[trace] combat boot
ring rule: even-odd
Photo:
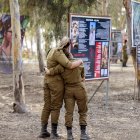
[[[90,138],[86,133],[86,125],[82,125],[80,126],[81,128],[81,135],[80,140],[89,140]]]
[[[47,130],[47,124],[42,124],[41,128],[41,132],[39,136],[39,138],[43,138],[50,137],[50,134]]]
[[[67,140],[74,140],[73,134],[72,133],[72,127],[67,127]]]
[[[52,127],[51,134],[50,138],[53,139],[61,139],[62,137],[58,135],[57,130],[57,126],[59,125],[52,123]]]
[[[122,65],[122,67],[127,67],[126,64],[126,62],[123,62]]]

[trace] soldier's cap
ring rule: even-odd
[[[69,42],[70,44],[70,39],[66,36],[64,36],[60,42],[59,46],[58,47],[59,50],[62,50]]]

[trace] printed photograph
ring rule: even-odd
[[[90,26],[89,35],[89,45],[95,45],[95,33],[96,23],[94,22],[90,22]]]
[[[78,48],[78,43],[79,33],[79,29],[78,31],[79,27],[79,21],[72,21],[72,23],[71,27],[72,25],[71,30],[71,38],[72,48]]]

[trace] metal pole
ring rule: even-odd
[[[106,91],[105,102],[105,106],[108,107],[108,99],[109,87],[109,79],[107,79],[106,82]]]
[[[89,100],[88,103],[90,102],[98,90],[101,86],[104,81],[103,79],[102,81],[93,94]]]

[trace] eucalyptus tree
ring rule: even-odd
[[[118,29],[124,29],[125,28],[126,18],[123,11],[123,1],[122,0],[118,0],[114,1],[110,0],[109,2],[108,9],[108,13],[112,18],[112,25]]]
[[[30,2],[30,4],[28,0],[24,0],[20,2],[21,7],[22,5],[21,12],[24,14],[28,15],[30,18],[30,23],[28,29],[30,33],[30,38],[29,36],[30,40],[32,46],[32,42],[33,38],[37,41],[34,42],[36,42],[38,62],[39,64],[39,70],[41,73],[44,72],[44,60],[42,51],[41,46],[41,33],[40,31],[42,23],[42,19],[39,15],[39,14],[41,10],[40,8],[39,10],[38,3],[36,4]],[[34,0],[33,2],[35,2]]]
[[[20,16],[18,0],[8,0],[10,1],[4,0],[0,0],[0,16],[5,13],[10,15],[11,13],[11,22],[12,28],[11,26],[12,32],[12,51],[13,69],[13,86],[14,100],[15,100],[13,104],[13,108],[14,112],[20,113],[24,113],[28,111],[27,110],[25,103],[25,97],[24,84],[22,76],[22,72],[21,65],[22,61],[21,48],[21,39],[20,22]]]
[[[91,10],[92,14],[100,16],[100,15],[105,16],[110,16],[112,20],[112,26],[117,28],[118,29],[124,29],[126,21],[125,23],[125,16],[123,10],[122,12],[123,8],[123,1],[121,0],[97,0],[94,4],[90,10]]]
[[[62,0],[31,0],[33,1],[28,1],[28,5],[32,5],[34,7],[38,7],[39,9],[38,13],[42,24],[43,23],[45,24],[47,22],[51,24],[51,28],[56,39],[57,40],[62,36],[65,34],[66,34],[67,28],[68,15],[70,12],[77,13],[86,13],[87,10],[96,0]]]
[[[126,16],[127,26],[128,40],[128,44],[131,51],[131,54],[133,62],[134,67],[136,72],[137,80],[138,92],[137,99],[140,100],[140,76],[138,71],[137,73],[137,68],[136,63],[137,59],[136,61],[136,47],[132,47],[132,40],[131,35],[132,37],[132,31],[130,30],[132,30],[131,26],[132,28],[131,24],[132,16],[131,1],[132,0],[123,0],[123,4],[125,8],[126,12]],[[140,3],[140,0],[138,0],[139,1]]]
[[[30,28],[34,30],[35,28],[37,32],[38,31],[40,31],[36,29],[39,28],[43,29],[43,34],[45,41],[46,46],[45,44],[46,51],[49,49],[51,41],[54,39],[57,42],[62,36],[67,34],[68,20],[68,15],[70,12],[75,13],[86,13],[88,8],[92,6],[91,5],[97,0],[55,0],[24,0],[19,3],[22,5],[23,5],[21,11],[24,12],[28,13],[28,14],[30,17]],[[39,65],[42,66],[41,68],[40,66],[40,72],[43,68],[43,57],[42,59],[39,59]],[[40,43],[38,41],[38,51],[39,49]],[[38,58],[42,58],[40,57],[42,56],[38,55]],[[39,52],[38,54],[43,54],[40,52]],[[38,35],[39,32],[35,34]],[[36,39],[39,40],[41,39]]]
[[[20,16],[18,0],[9,0],[10,6],[11,19],[12,31],[12,47],[13,65],[13,88],[15,101],[13,105],[14,112],[20,113],[24,113],[27,112],[26,106],[25,103],[25,99],[24,84],[22,76],[22,71],[21,67],[22,63],[21,47],[21,38],[20,21]]]

